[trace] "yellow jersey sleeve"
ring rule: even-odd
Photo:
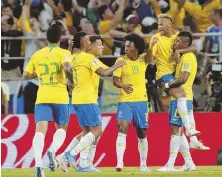
[[[192,69],[193,61],[195,60],[195,56],[192,54],[187,54],[183,57],[182,62],[182,66],[181,64],[182,68],[181,66],[181,73],[182,71],[186,71],[190,73],[191,73]]]
[[[34,56],[32,56],[27,65],[25,69],[25,71],[31,74],[33,74],[35,70],[35,68],[33,60]]]
[[[113,76],[120,77],[121,77],[122,70],[122,66],[121,68],[118,68],[118,69],[114,71]],[[116,60],[115,64],[116,63],[121,60],[124,60],[122,59],[124,58],[120,57]]]
[[[215,9],[220,8],[221,5],[220,0],[214,0],[212,1],[205,6],[205,9],[209,11],[211,11]]]
[[[70,63],[71,61],[72,55],[71,57],[71,52],[67,50],[68,51],[64,51],[61,57],[61,62],[62,64],[67,62]]]
[[[94,72],[100,68],[103,68],[104,64],[98,59],[95,57],[90,57],[89,68]]]

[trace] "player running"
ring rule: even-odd
[[[116,69],[125,65],[125,62],[121,61],[117,63],[113,66],[107,69],[103,69],[103,64],[94,56],[90,54],[86,53],[90,48],[89,38],[87,34],[83,32],[77,32],[74,37],[74,47],[79,48],[79,52],[74,54],[72,58],[71,63],[72,67],[75,72],[74,81],[75,86],[72,92],[72,102],[79,121],[79,123],[83,131],[83,136],[84,136],[76,146],[75,148],[70,151],[65,152],[63,155],[58,158],[61,167],[63,171],[67,171],[66,161],[70,162],[70,165],[80,172],[88,172],[89,168],[81,166],[77,169],[76,162],[76,155],[80,152],[85,149],[89,146],[100,137],[102,132],[101,125],[101,116],[99,108],[97,102],[98,92],[95,91],[95,83],[97,82],[97,78],[95,82],[94,72],[100,76],[108,76],[112,74]],[[100,49],[100,56],[103,50],[103,45]],[[87,163],[87,155],[85,158]]]
[[[117,114],[118,136],[116,142],[117,163],[116,170],[119,172],[123,170],[124,163],[123,162],[123,158],[126,147],[126,138],[129,126],[132,119],[137,132],[138,140],[138,148],[140,155],[140,171],[147,172],[151,171],[146,167],[146,162],[148,151],[148,143],[146,134],[146,130],[148,127],[148,106],[145,82],[145,73],[148,62],[145,59],[145,52],[143,55],[144,47],[144,41],[139,35],[135,34],[130,34],[125,37],[125,56],[119,57],[115,62],[124,61],[128,64],[116,70],[113,75],[113,85],[120,89],[119,103],[117,109]]]
[[[32,144],[33,149],[35,158],[35,162],[36,170],[35,177],[45,177],[44,173],[42,161],[42,154],[44,146],[44,140],[45,136],[48,126],[48,122],[52,121],[53,116],[55,121],[57,130],[54,135],[52,144],[49,151],[47,154],[50,162],[49,167],[51,171],[55,171],[55,167],[54,158],[55,152],[60,148],[64,141],[66,137],[66,130],[67,124],[69,120],[69,106],[68,108],[69,99],[67,90],[66,85],[66,77],[68,78],[70,83],[73,84],[73,74],[71,66],[69,63],[71,58],[70,52],[59,47],[61,35],[61,27],[56,24],[52,24],[47,31],[47,36],[48,46],[40,50],[33,54],[27,66],[23,75],[24,79],[31,79],[38,78],[39,82],[39,86],[35,108],[35,112],[36,132]]]
[[[159,33],[155,34],[152,38],[151,40],[151,44],[155,44],[151,46],[147,56],[150,62],[154,59],[156,60],[156,64],[157,68],[156,76],[157,82],[161,85],[160,83],[163,82],[167,83],[168,82],[175,79],[174,75],[176,63],[175,61],[171,60],[171,57],[174,52],[177,57],[181,54],[186,53],[193,50],[191,47],[174,51],[172,49],[173,43],[178,33],[172,27],[172,21],[171,17],[165,14],[160,14],[158,17],[158,27]],[[190,124],[187,111],[186,100],[186,95],[184,90],[181,86],[176,88],[171,88],[169,91],[170,95],[175,97],[178,101],[177,102],[177,106],[178,112],[181,116],[184,125],[186,129],[186,132],[187,136],[191,136],[198,135],[201,133],[195,129]]]
[[[190,171],[195,170],[195,165],[193,162],[190,154],[188,142],[183,132],[183,123],[181,117],[178,113],[177,102],[179,101],[174,97],[172,95],[170,103],[169,119],[171,130],[170,152],[170,156],[168,161],[166,165],[158,170],[163,172],[168,171],[175,171],[174,166],[175,161],[178,153],[178,150],[183,156],[185,161],[185,165],[178,171]],[[186,53],[181,56],[180,61],[176,67],[175,77],[176,79],[163,84],[163,89],[166,83],[170,88],[175,88],[181,86],[185,90],[187,101],[187,107],[190,114],[192,113],[193,101],[193,95],[192,88],[194,80],[196,75],[197,67],[197,63],[195,55],[192,53]],[[178,36],[174,42],[173,49],[176,50],[184,49],[192,45],[192,35],[188,32],[179,32]]]

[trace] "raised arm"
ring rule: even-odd
[[[150,44],[149,49],[148,49],[146,54],[144,60],[146,64],[151,63],[153,62],[154,58],[153,53],[155,53],[156,47],[156,43],[158,42],[158,38],[154,37],[152,37]]]
[[[23,32],[29,32],[31,31],[27,31],[26,24],[26,20],[29,19],[30,15],[30,10],[31,0],[26,0],[25,3],[25,4],[22,9],[21,22],[21,28]]]

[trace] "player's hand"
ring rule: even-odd
[[[125,60],[121,60],[117,62],[116,65],[118,68],[120,67],[124,67],[122,66],[126,65],[126,61]]]
[[[73,43],[74,39],[74,36],[73,36],[68,40],[68,44],[71,48],[74,44],[74,41]]]
[[[152,47],[157,43],[159,39],[156,37],[154,37],[151,42],[150,45],[150,47]]]
[[[180,61],[180,55],[179,51],[175,51],[174,55],[173,56],[173,61],[176,61],[178,64]]]
[[[131,87],[134,85],[130,84],[124,84],[123,87],[122,87],[124,91],[128,94],[129,94],[133,92],[133,88]]]
[[[69,80],[68,85],[69,91],[73,92],[71,91],[73,90],[75,86],[74,82],[70,82]]]

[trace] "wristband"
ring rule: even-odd
[[[169,85],[169,83],[165,83],[165,88],[170,88]]]

